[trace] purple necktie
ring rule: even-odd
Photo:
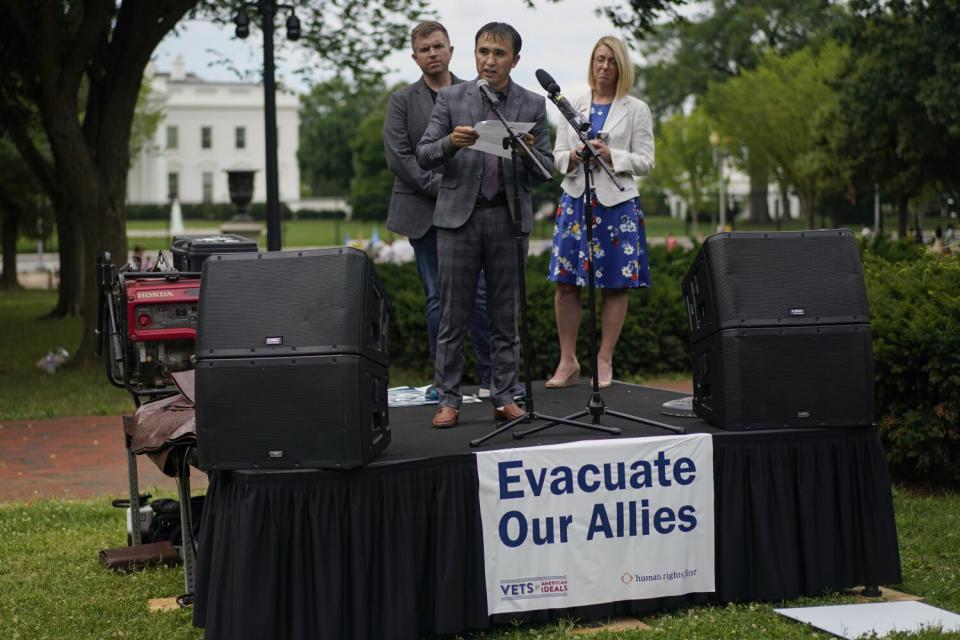
[[[484,167],[481,185],[481,193],[489,202],[495,199],[499,190],[499,157],[490,153],[483,153]],[[487,114],[487,119],[492,120],[497,117],[491,109]]]

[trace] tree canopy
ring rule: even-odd
[[[836,79],[845,54],[837,44],[828,44],[818,50],[808,47],[785,56],[771,52],[764,56],[756,69],[741,73],[738,77],[723,83],[711,83],[703,104],[722,131],[744,144],[751,153],[762,153],[781,171],[783,180],[796,191],[808,226],[814,229],[817,198],[830,174],[823,153],[818,125],[836,106],[836,95],[831,85]]]
[[[351,144],[361,122],[369,114],[385,91],[385,85],[379,80],[368,82],[353,82],[341,75],[313,86],[308,94],[301,97],[299,159],[302,179],[308,187],[311,195],[344,195],[350,191],[350,184],[354,174],[354,159]]]
[[[144,71],[157,45],[189,11],[227,22],[236,10],[234,3],[193,0],[90,0],[71,2],[63,0],[0,0],[0,68],[5,69],[0,85],[0,123],[54,204],[60,243],[61,284],[59,310],[64,313],[80,311],[85,325],[76,359],[81,362],[91,357],[97,313],[96,284],[92,274],[97,258],[104,249],[118,257],[126,255],[124,207],[132,125]],[[311,0],[296,9],[303,23],[303,42],[332,68],[362,71],[405,41],[409,25],[423,14],[424,0],[345,0],[335,3]],[[37,113],[51,151],[52,161],[42,156],[28,134],[24,113]]]
[[[926,188],[952,190],[960,186],[960,117],[957,107],[960,102],[960,35],[956,27],[960,22],[960,4],[943,0],[920,3],[899,0],[880,4],[861,0],[852,4],[852,13],[840,35],[852,53],[838,81],[838,109],[831,123],[833,131],[828,150],[851,178],[860,177],[881,184],[881,190],[898,203],[898,230],[902,237],[906,234],[909,201]]]
[[[383,129],[390,92],[383,92],[374,106],[357,126],[355,135],[350,143],[353,161],[353,177],[350,187],[350,200],[354,218],[361,219],[384,219],[393,185],[394,177],[387,164],[384,152]]]
[[[677,113],[662,122],[657,133],[656,148],[656,170],[651,177],[659,185],[680,197],[687,206],[689,219],[693,221],[693,234],[697,235],[697,226],[700,215],[705,211],[710,192],[717,189],[718,175],[710,143],[710,135],[715,126],[701,107],[687,115]]]

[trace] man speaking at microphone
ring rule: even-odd
[[[447,87],[439,92],[429,123],[417,147],[417,161],[424,170],[444,166],[434,217],[437,232],[441,315],[434,382],[440,393],[439,408],[432,421],[434,427],[445,428],[457,425],[461,400],[460,385],[464,367],[463,344],[473,307],[473,297],[481,270],[486,278],[492,372],[491,391],[495,419],[507,421],[524,415],[512,396],[518,382],[519,344],[517,333],[517,312],[519,301],[519,278],[512,215],[518,215],[525,237],[532,230],[532,206],[530,194],[532,183],[543,179],[526,153],[518,150],[519,212],[513,212],[513,161],[468,150],[479,138],[473,125],[479,121],[497,119],[477,82],[484,80],[496,95],[502,115],[510,122],[535,122],[532,131],[524,135],[525,141],[549,172],[553,166],[544,98],[512,82],[510,74],[519,61],[522,40],[518,32],[507,23],[491,22],[480,28],[475,37],[475,60],[479,79]]]

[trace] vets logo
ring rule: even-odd
[[[545,576],[507,580],[501,580],[499,584],[501,601],[534,599],[535,598],[560,597],[567,596],[568,586],[567,576]]]

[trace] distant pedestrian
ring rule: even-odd
[[[935,228],[933,241],[929,248],[929,252],[936,254],[943,254],[945,251],[945,247],[943,237],[943,230],[938,224]]]
[[[133,249],[133,254],[131,258],[131,265],[134,271],[150,271],[153,266],[153,262],[149,257],[145,255],[145,251],[143,247],[139,245],[135,245]]]

